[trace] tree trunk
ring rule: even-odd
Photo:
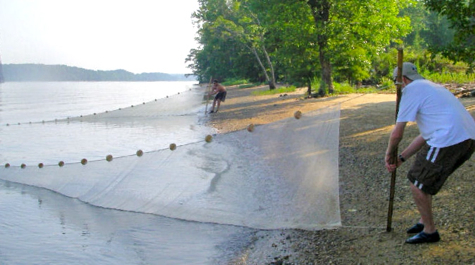
[[[249,47],[257,59],[259,64],[261,67],[268,83],[271,90],[276,88],[275,83],[275,81],[270,79],[270,78],[265,67],[262,62],[259,56],[255,47],[253,46],[251,47]]]
[[[307,79],[307,85],[308,87],[307,92],[309,99],[312,95],[311,90],[311,79],[309,76]]]
[[[310,6],[312,14],[313,15],[316,27],[319,31],[318,40],[319,54],[320,64],[322,71],[321,78],[322,76],[322,82],[319,89],[319,94],[324,97],[328,88],[329,93],[333,93],[332,74],[332,70],[330,60],[327,55],[328,37],[325,33],[326,29],[326,25],[329,21],[330,9],[331,5],[329,0],[308,0],[307,3]]]
[[[269,82],[269,87],[271,90],[276,88],[275,75],[273,65],[267,52],[264,46],[263,49],[265,56],[270,68],[271,78]]]
[[[319,55],[321,68],[322,68],[321,79],[322,77],[322,82],[319,89],[319,94],[322,96],[326,95],[327,88],[329,93],[333,93],[332,74],[332,67],[329,58],[327,57],[323,47],[320,47]]]

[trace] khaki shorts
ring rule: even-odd
[[[432,147],[427,144],[426,143],[417,154],[416,159],[407,176],[410,182],[426,193],[433,195],[437,194],[449,176],[466,161],[471,157],[475,150],[475,140],[469,139],[459,143],[448,147],[440,148]]]

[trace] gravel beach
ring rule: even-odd
[[[295,92],[268,96],[256,96],[250,94],[256,90],[267,90],[266,86],[245,88],[228,87],[226,102],[222,103],[219,112],[211,115],[209,123],[221,133],[244,129],[251,123],[255,125],[270,123],[293,116],[294,112],[299,110],[303,113],[341,103],[340,129],[339,170],[340,204],[342,226],[336,229],[314,231],[292,230],[283,230],[261,231],[256,234],[254,243],[235,260],[234,264],[475,264],[475,157],[473,157],[453,174],[438,195],[434,197],[434,216],[442,241],[433,244],[411,245],[403,243],[407,237],[405,230],[419,220],[418,213],[409,190],[409,183],[405,177],[413,157],[397,170],[397,176],[391,232],[386,232],[388,213],[389,190],[391,174],[386,171],[383,161],[389,135],[395,120],[395,94],[351,94],[339,96],[319,98],[305,98],[306,87],[299,89]],[[406,130],[405,137],[399,148],[404,148],[418,133],[417,125],[411,123]],[[460,99],[474,117],[475,115],[475,97],[469,97]]]

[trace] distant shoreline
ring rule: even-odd
[[[90,81],[86,80],[82,81],[83,80],[74,81],[62,80],[42,81],[33,81],[27,80],[29,81],[6,81],[2,83],[20,83],[37,82],[41,83],[66,82],[110,82],[134,82],[138,83],[147,82],[197,82],[198,85],[198,80],[164,80],[146,81],[148,80],[140,81],[133,81],[135,80],[127,81],[116,80],[108,81],[109,80],[102,81],[93,81],[95,80]]]
[[[184,74],[149,73],[135,74],[122,69],[105,71],[101,70],[91,70],[82,68],[63,65],[26,64],[4,64],[2,66],[4,82],[58,82],[62,81],[77,82],[85,82],[89,81],[96,82],[100,81],[135,82],[171,81],[197,81],[196,76]]]

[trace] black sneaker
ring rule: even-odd
[[[415,225],[410,228],[406,231],[408,234],[417,233],[419,233],[423,231],[424,227],[425,226],[421,223],[416,223]]]
[[[214,113],[214,111],[212,109],[209,113],[212,114],[210,113]]]
[[[435,232],[430,234],[424,233],[426,232],[421,232],[414,236],[407,239],[405,242],[411,244],[428,243],[432,243],[437,242],[440,240],[440,236],[438,232],[438,231]]]

